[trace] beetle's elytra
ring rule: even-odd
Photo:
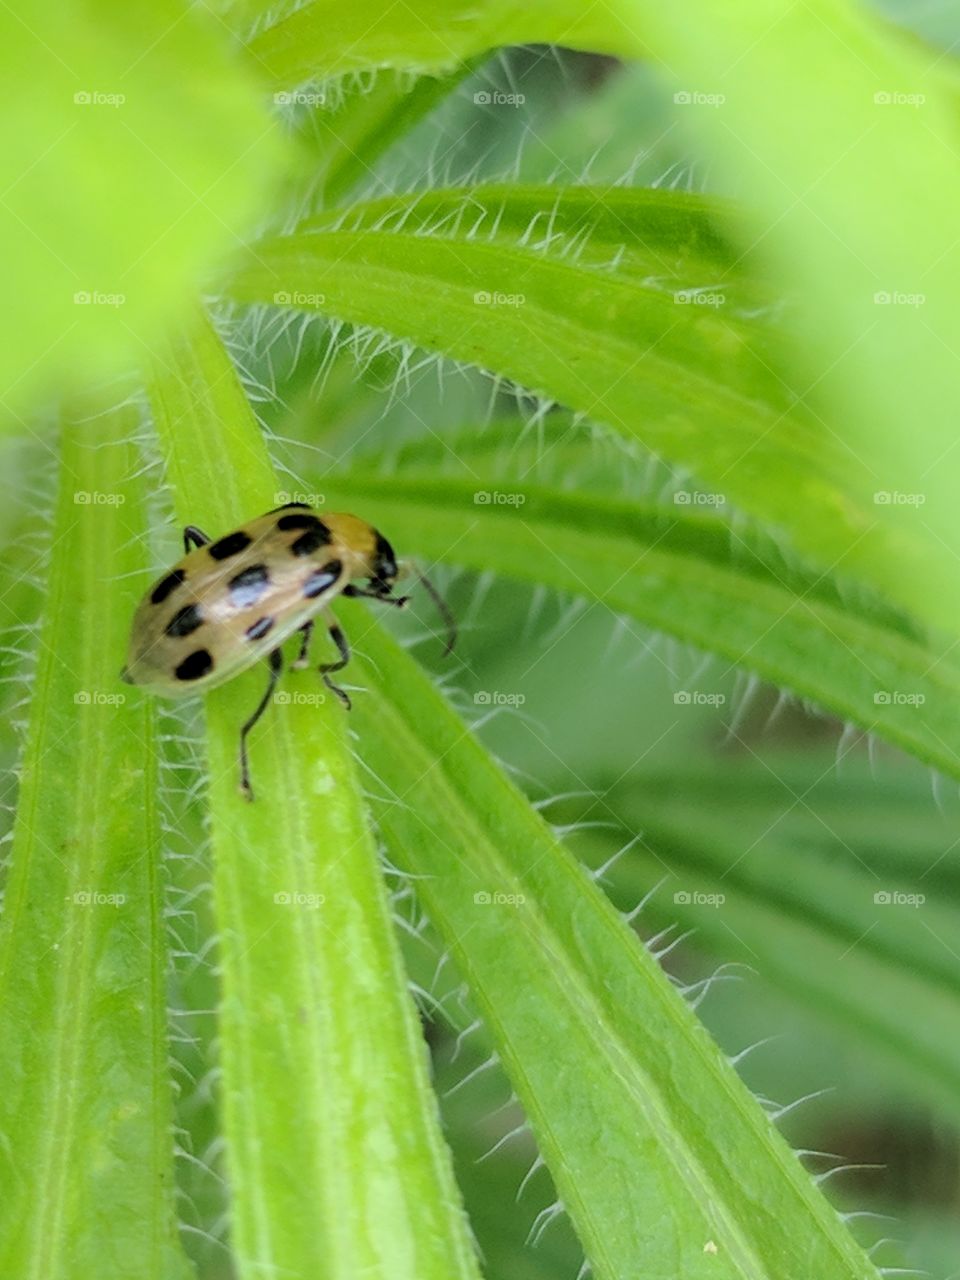
[[[288,503],[213,541],[194,525],[184,528],[185,556],[146,593],[134,616],[126,667],[121,674],[125,681],[166,697],[202,692],[222,683],[264,658],[271,672],[266,692],[240,733],[241,790],[253,799],[246,750],[246,736],[265,710],[282,669],[281,642],[299,630],[302,644],[294,668],[308,666],[308,652],[315,617],[338,595],[366,597],[400,607],[408,598],[392,594],[400,571],[392,547],[374,527],[349,513],[319,515],[305,503]],[[334,619],[327,613],[327,626],[340,656],[318,667],[329,687],[350,707],[348,695],[330,680],[330,674],[345,667],[350,657],[348,642]],[[447,653],[453,648],[456,633],[449,612],[429,583],[420,576],[449,626]],[[354,585],[353,579],[367,579],[366,587]]]

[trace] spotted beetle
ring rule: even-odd
[[[121,673],[122,680],[160,695],[177,696],[209,690],[265,658],[270,679],[258,706],[240,729],[240,789],[252,801],[246,737],[265,711],[283,667],[281,643],[296,631],[301,635],[300,650],[292,668],[305,668],[315,619],[337,595],[370,598],[401,608],[409,598],[392,594],[401,571],[389,542],[371,525],[348,513],[318,515],[308,504],[295,502],[279,507],[214,541],[193,525],[183,529],[185,556],[148,591],[134,615],[126,666]],[[348,664],[350,647],[336,621],[328,613],[325,621],[340,658],[318,665],[325,682],[349,710],[350,697],[329,678]],[[418,574],[449,628],[445,653],[454,647],[457,632],[451,614],[427,579]],[[366,588],[353,584],[355,578],[367,579]]]

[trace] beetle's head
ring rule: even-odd
[[[378,593],[387,594],[391,592],[399,575],[399,566],[393,549],[388,541],[378,531],[375,536],[375,546],[370,566],[370,589]]]

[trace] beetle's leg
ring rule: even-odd
[[[246,799],[252,801],[254,797],[249,775],[246,741],[247,735],[263,714],[270,700],[283,666],[281,649],[271,650],[267,657],[270,675],[267,687],[256,709],[242,727],[240,735],[240,771],[241,775],[240,788]]]
[[[184,548],[186,552],[190,552],[193,547],[200,547],[208,544],[212,540],[204,532],[197,527],[192,525],[184,526],[183,534]]]
[[[329,634],[334,642],[340,655],[339,661],[321,664],[318,669],[322,676],[327,687],[339,697],[347,709],[351,709],[351,702],[348,693],[329,679],[330,673],[342,670],[348,664],[350,657],[350,648],[345,636],[337,622],[331,619],[328,623]]]
[[[298,630],[301,637],[301,646],[298,656],[291,665],[291,668],[297,670],[305,668],[309,665],[308,651],[312,635],[314,624],[314,619],[310,619]]]
[[[447,628],[447,637],[444,656],[449,655],[455,646],[457,638],[457,627],[455,619],[445,601],[426,576],[418,572],[417,577],[427,591],[438,610]],[[395,597],[389,594],[390,587],[378,589],[365,589],[349,584],[342,590],[345,596],[373,599],[399,607],[406,605],[410,597],[406,596]],[[408,564],[405,568],[406,573],[412,572]]]
[[[396,597],[381,591],[369,590],[358,587],[353,584],[348,584],[343,590],[343,595],[355,598],[368,598],[399,607],[405,606],[411,597],[406,596]]]

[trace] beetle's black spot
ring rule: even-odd
[[[212,559],[220,561],[232,557],[245,549],[250,545],[252,540],[250,536],[241,529],[231,534],[227,535],[209,546],[208,551]]]
[[[210,672],[214,665],[211,655],[207,649],[198,649],[193,652],[176,667],[175,674],[177,679],[183,681],[193,681],[201,678]]]
[[[232,604],[238,608],[246,608],[256,603],[267,589],[269,585],[269,573],[265,564],[257,564],[245,569],[230,580],[227,585]]]
[[[162,604],[174,590],[185,581],[186,575],[184,569],[175,569],[158,583],[151,594],[150,599],[153,604]]]
[[[338,560],[334,560],[313,572],[306,580],[303,587],[303,594],[305,598],[314,598],[334,584],[340,576],[342,569],[342,563]]]
[[[256,622],[246,629],[245,635],[248,640],[256,640],[261,638],[267,634],[273,627],[275,619],[269,616],[264,616],[257,620]]]
[[[294,555],[299,557],[312,554],[321,547],[330,543],[331,539],[330,531],[322,521],[316,520],[315,525],[309,528],[292,543],[290,549]]]
[[[270,510],[267,514],[272,514],[278,511],[286,510],[292,508],[298,508],[307,510],[311,510],[310,505],[302,502],[289,502]]]
[[[201,626],[204,620],[202,612],[198,605],[193,603],[185,606],[175,613],[165,627],[165,632],[167,636],[174,638],[187,636]]]
[[[283,531],[313,529],[319,527],[325,527],[317,516],[307,512],[298,512],[298,513],[281,516],[276,523],[277,529]]]

